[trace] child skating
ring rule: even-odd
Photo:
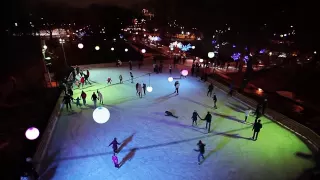
[[[81,108],[81,106],[80,99],[81,101],[80,97],[78,97],[74,100],[76,100],[76,106]]]
[[[118,161],[118,156],[117,158],[116,153],[114,153],[112,157],[112,160],[116,168],[119,168],[120,167]]]
[[[112,82],[112,81],[111,77],[108,77],[107,80],[107,84],[111,84]]]

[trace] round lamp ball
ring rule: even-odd
[[[168,80],[170,82],[174,81],[173,80],[173,77],[169,77]]]
[[[107,108],[103,107],[100,107],[96,108],[93,112],[93,117],[94,121],[100,124],[106,123],[110,118],[110,112]]]
[[[83,49],[84,45],[81,43],[79,43],[78,46],[79,49]]]
[[[125,52],[128,52],[128,50],[129,49],[125,48]]]
[[[114,51],[114,48],[112,46],[111,51]]]
[[[154,89],[150,86],[148,86],[147,89],[148,92],[152,92],[153,90]]]
[[[209,58],[213,58],[215,56],[214,52],[209,52],[208,55]]]
[[[100,47],[99,46],[95,46],[95,50],[98,50],[96,51],[100,50]]]
[[[31,127],[27,129],[25,133],[26,138],[30,140],[34,140],[38,138],[40,134],[39,130],[38,129],[34,127]]]
[[[199,62],[201,63],[205,60],[202,59],[200,59]]]
[[[141,50],[142,53],[146,53],[146,50],[144,49]]]
[[[181,74],[184,76],[187,76],[188,75],[188,71],[186,70],[182,70]]]

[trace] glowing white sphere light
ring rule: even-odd
[[[187,76],[188,75],[188,71],[186,70],[182,70],[181,74],[184,76]]]
[[[214,52],[209,52],[208,55],[209,58],[213,58],[215,56]]]
[[[168,80],[170,82],[174,81],[173,80],[173,77],[169,77]]]
[[[128,50],[129,49],[125,48],[125,52],[128,52]]]
[[[83,49],[84,45],[81,43],[79,43],[78,46],[79,49]]]
[[[30,140],[34,140],[38,138],[40,134],[39,130],[38,129],[34,127],[31,127],[27,129],[25,133],[26,138]]]
[[[114,51],[114,48],[112,46],[111,51]]]
[[[146,53],[146,50],[144,49],[141,50],[142,53]]]
[[[202,59],[200,59],[199,62],[201,63],[205,60]]]
[[[93,117],[94,121],[100,124],[106,123],[110,118],[110,113],[108,109],[104,107],[100,107],[96,108],[93,112]]]
[[[45,50],[48,48],[45,44],[43,47],[44,51]]]
[[[95,46],[95,50],[98,50],[96,51],[100,50],[100,47],[99,46]]]
[[[150,86],[148,86],[147,89],[148,92],[152,92],[153,90],[154,89]]]
[[[190,48],[195,49],[195,46],[193,46]]]

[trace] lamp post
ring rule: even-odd
[[[67,66],[68,66],[65,53],[64,49],[64,45],[63,45],[65,42],[65,40],[60,38],[59,41],[60,45],[61,44],[64,56],[65,64]]]

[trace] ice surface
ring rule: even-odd
[[[114,83],[118,83],[118,77],[121,73],[125,81],[129,79],[129,70],[126,66],[120,68],[112,68],[90,69],[90,79],[94,81],[93,86],[89,86],[82,89],[87,93],[89,106],[82,109],[76,108],[75,104],[72,105],[74,111],[70,113],[64,110],[58,122],[44,160],[41,165],[42,179],[69,180],[104,180],[108,179],[119,180],[214,180],[251,180],[258,180],[267,179],[278,180],[292,179],[301,174],[304,169],[313,167],[314,164],[310,161],[296,157],[296,152],[311,153],[306,145],[293,134],[266,118],[262,117],[263,127],[257,141],[247,140],[252,136],[251,125],[240,122],[244,117],[243,109],[245,105],[227,98],[225,93],[215,88],[218,100],[218,110],[213,109],[213,100],[206,96],[207,85],[194,77],[190,77],[180,80],[180,95],[174,95],[174,81],[169,83],[167,79],[169,75],[167,71],[162,74],[151,74],[150,81],[153,91],[141,99],[136,95],[135,82],[144,82],[149,86],[149,77],[146,73],[150,72],[151,67],[145,67],[139,71],[136,67],[132,72],[135,77],[145,75],[145,76],[135,79],[133,84],[127,81],[123,84],[107,86],[106,81],[110,76]],[[92,115],[93,110],[90,98],[92,92],[99,88],[104,96],[104,106],[110,110],[111,118],[107,123],[101,125],[94,122]],[[191,117],[194,109],[204,118],[207,111],[213,112],[212,132],[207,134],[204,121],[198,120],[198,127],[191,127]],[[119,161],[125,161],[119,170],[115,168],[112,162],[113,149],[108,146],[115,136],[120,143],[126,140],[126,144],[118,155]],[[206,145],[205,159],[199,166],[197,160],[198,153],[196,144],[201,139]],[[172,110],[179,118],[175,118],[164,116],[166,110]],[[81,90],[75,88],[73,97],[79,96]],[[253,122],[254,118],[250,116],[248,122]],[[178,71],[172,77],[179,77]]]

